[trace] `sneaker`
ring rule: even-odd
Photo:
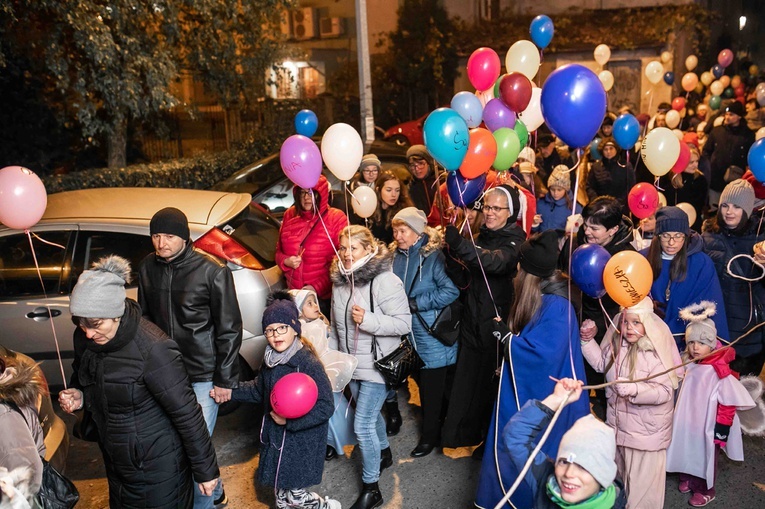
[[[228,504],[228,499],[226,495],[225,490],[223,490],[219,498],[214,501],[214,506],[216,509],[224,507]]]
[[[705,495],[698,493],[694,493],[689,501],[689,505],[696,507],[701,507],[705,506],[715,499],[715,495]]]
[[[678,488],[681,494],[682,493],[688,493],[691,491],[690,488],[690,481],[688,480],[681,480],[679,483]]]
[[[342,509],[341,503],[337,500],[332,499],[328,497],[324,497],[324,504],[323,508],[326,509]]]

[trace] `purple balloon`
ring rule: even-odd
[[[516,114],[499,99],[496,98],[489,101],[484,108],[483,115],[483,121],[492,133],[493,132],[504,127],[512,129],[514,128],[516,121]]]
[[[320,150],[314,141],[307,137],[297,134],[291,136],[284,141],[280,150],[280,160],[281,168],[289,179],[297,186],[306,189],[310,189],[316,186],[320,177],[322,168],[322,160]]]
[[[486,174],[479,175],[478,177],[471,179],[466,179],[458,171],[448,173],[446,182],[448,194],[455,205],[462,207],[467,206],[480,197],[484,190],[486,182]]]
[[[578,247],[573,253],[571,259],[571,277],[575,284],[587,295],[593,298],[598,299],[604,296],[606,292],[603,280],[603,273],[607,263],[611,256],[606,249],[597,244],[585,244]]]

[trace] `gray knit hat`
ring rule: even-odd
[[[360,165],[360,170],[364,170],[367,166],[376,166],[380,169],[382,164],[378,157],[374,154],[370,153],[363,156]]]
[[[569,168],[565,165],[561,164],[554,167],[553,171],[548,179],[548,188],[555,186],[560,187],[569,192],[571,185],[569,173]]]
[[[91,270],[84,271],[80,276],[70,296],[70,311],[73,316],[85,318],[95,318],[108,319],[121,317],[124,313],[126,296],[125,285],[130,282],[130,264],[128,260],[112,254],[94,263]]]
[[[416,157],[427,160],[430,156],[425,145],[417,144],[419,145],[412,145],[407,151],[406,156],[408,161],[412,157]]]
[[[738,179],[729,183],[724,189],[719,200],[720,205],[726,203],[735,205],[743,209],[750,218],[754,207],[755,197],[753,186],[749,181],[742,179]]]
[[[423,211],[415,207],[406,207],[400,211],[394,216],[393,220],[398,220],[405,223],[420,236],[424,233],[427,222],[427,218]]]
[[[708,346],[714,350],[717,346],[717,332],[715,323],[709,318],[716,314],[716,304],[711,301],[702,301],[696,304],[693,304],[684,308],[679,311],[679,317],[688,322],[686,327],[685,338],[686,343],[697,342]]]
[[[615,436],[613,429],[590,414],[577,420],[571,428],[563,435],[558,449],[557,460],[562,458],[571,463],[575,463],[588,471],[603,488],[607,488],[613,484],[617,471],[615,460],[616,449]]]

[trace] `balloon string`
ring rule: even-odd
[[[286,437],[286,424],[284,427],[281,447],[279,449],[279,457],[278,459],[276,473],[274,481],[274,493],[276,497],[278,493],[278,489],[279,473],[282,460],[282,456]],[[265,415],[264,418],[265,420]]]
[[[47,311],[56,349],[57,357],[64,388],[67,389],[67,383],[61,355],[60,346],[58,340],[52,313],[48,299],[47,293],[42,276],[32,239],[32,235],[29,229],[25,229],[28,238],[31,251],[36,270],[41,286],[46,304]],[[59,247],[63,249],[65,247],[49,242],[45,242],[45,243]],[[36,234],[35,238],[39,238]]]
[[[464,222],[467,224],[468,231],[470,235],[470,240],[472,244],[476,254],[476,258],[483,277],[486,285],[487,290],[495,312],[495,317],[501,321],[501,318],[490,286],[483,266],[478,252],[478,248],[473,237],[473,234],[469,220]]]
[[[733,278],[734,278],[749,282],[755,282],[761,280],[765,275],[765,267],[754,258],[747,254],[739,254],[730,258],[726,266],[726,273]],[[750,278],[740,275],[734,273],[731,269],[731,265],[733,261],[740,257],[747,258],[751,260],[753,264],[759,268],[762,272],[759,277],[754,278]]]
[[[580,178],[581,172],[577,171],[576,174],[574,189],[574,198],[572,201],[572,205],[571,214],[572,216],[576,213],[577,197],[580,184]],[[573,351],[570,338],[568,342],[569,352],[569,357],[573,377],[576,381],[578,379],[576,372],[573,355]],[[568,260],[568,274],[571,274],[571,261],[573,254],[573,235],[568,243],[569,247]],[[573,302],[572,301],[571,278],[567,278],[567,290],[569,303]],[[571,171],[578,167],[582,158],[582,149],[576,149],[577,161]],[[568,313],[568,324],[569,338],[572,330],[571,313]]]

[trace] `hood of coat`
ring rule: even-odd
[[[713,367],[719,378],[723,378],[731,374],[735,373],[734,377],[739,378],[737,372],[732,371],[729,365],[734,359],[735,361],[736,354],[734,349],[730,347],[721,348],[720,342],[718,340],[718,349],[708,357],[699,361],[699,364],[710,365]]]
[[[9,368],[15,369],[16,373],[0,384],[0,401],[5,402],[11,402],[20,408],[29,406],[34,407],[37,405],[38,397],[48,392],[47,384],[43,377],[42,373],[35,362],[25,356],[18,355],[13,357],[6,357],[6,374]]]
[[[329,206],[330,184],[324,175],[320,175],[317,185],[312,188],[318,197],[318,204],[317,204],[320,214],[324,214],[328,210]],[[293,186],[293,195],[295,202],[294,206],[297,210],[300,198],[299,193],[302,189],[297,186]],[[300,216],[310,217],[314,215],[314,210],[305,211],[300,209]]]
[[[703,239],[701,237],[695,230],[691,230],[688,240],[687,251],[687,255],[689,256],[703,251],[704,245]]]
[[[426,226],[422,237],[414,244],[405,250],[398,249],[396,241],[391,242],[388,246],[389,250],[394,253],[399,252],[410,256],[418,251],[421,256],[425,258],[437,251],[440,251],[444,244],[442,234],[434,228]]]
[[[363,265],[355,269],[352,274],[354,284],[363,286],[367,284],[377,276],[383,272],[390,271],[392,266],[393,252],[388,249],[381,241],[378,245],[378,253],[370,259]],[[330,278],[333,284],[343,286],[351,283],[351,274],[346,275],[339,269],[339,260],[335,258],[330,269]]]

